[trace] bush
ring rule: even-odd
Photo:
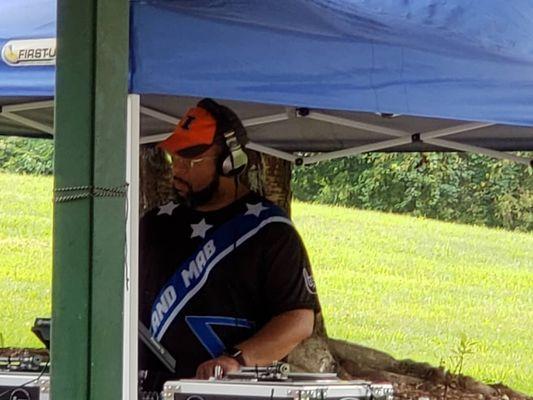
[[[533,178],[532,169],[520,164],[492,159],[482,155],[461,153],[369,153],[353,157],[339,159],[308,166],[294,168],[292,187],[296,198],[300,200],[421,216],[443,220],[529,231],[533,231]],[[53,173],[53,140],[0,137],[0,171],[21,173],[49,175]],[[521,153],[530,158],[533,153]]]
[[[12,137],[0,137],[0,171],[18,173],[51,175],[53,172],[53,155],[54,145],[52,140],[46,139],[35,139]]]
[[[404,213],[449,221],[477,224],[529,231],[533,230],[533,177],[531,169],[521,164],[495,160],[481,155],[460,153],[373,153],[330,161],[295,169],[293,175],[293,190],[296,198],[301,200],[391,212]]]

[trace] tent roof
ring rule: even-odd
[[[10,41],[23,39],[28,40],[46,38],[54,38],[56,34],[56,0],[1,0],[0,5],[0,48],[2,55],[0,62],[0,98],[6,96],[54,96],[54,68],[50,66],[12,66],[7,64],[5,60],[5,52]]]
[[[532,126],[533,120],[533,3],[528,0],[504,1],[427,0],[422,2],[331,0],[218,1],[210,0],[153,0],[148,2],[133,0],[132,27],[132,91],[136,93],[207,96],[236,100],[324,109],[387,113]]]
[[[447,136],[447,140],[471,146],[482,146],[498,150],[533,150],[533,5],[529,0],[489,0],[481,2],[459,0],[418,2],[333,0],[251,1],[230,0],[223,2],[212,0],[132,0],[130,92],[140,94],[144,112],[141,130],[145,141],[156,140],[145,137],[170,132],[174,120],[199,97],[214,97],[233,107],[246,122],[253,142],[287,151],[332,151],[430,132],[423,140],[391,142],[387,150],[415,151],[450,149],[436,138],[440,130],[460,125],[471,129]],[[11,66],[0,60],[0,133],[39,135],[53,132],[53,111],[50,102],[42,103],[45,108],[14,111],[5,105],[48,100],[53,96],[54,66]],[[14,39],[55,37],[55,0],[29,0],[22,6],[18,0],[4,0],[0,5],[0,47]],[[165,114],[162,121],[154,118],[154,111]],[[464,125],[467,121],[481,121],[486,124]],[[38,122],[28,126],[27,119]]]

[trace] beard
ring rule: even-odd
[[[189,182],[187,182],[179,178],[173,178],[176,180],[187,186],[188,189],[186,194],[181,194],[173,187],[174,196],[179,203],[184,205],[190,208],[194,208],[202,205],[206,203],[212,199],[219,186],[220,180],[219,176],[216,173],[209,184],[204,188],[197,191],[193,191],[192,187]]]

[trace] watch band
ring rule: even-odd
[[[224,355],[225,355],[232,358],[236,360],[240,365],[245,366],[245,362],[242,350],[234,347],[227,349],[224,351]]]

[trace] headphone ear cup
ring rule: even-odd
[[[233,159],[230,152],[227,156],[222,159],[221,167],[222,175],[225,176],[232,176],[235,169]]]
[[[237,140],[235,136],[235,132],[231,131],[225,134],[224,150],[220,157],[219,168],[221,175],[226,176],[233,176],[241,174],[248,164],[248,157],[241,145]]]
[[[233,176],[241,174],[245,169],[247,165],[248,161],[248,157],[244,151],[241,149],[235,152],[228,152],[225,156],[220,158],[219,167],[219,171],[221,175],[226,176]]]
[[[230,165],[229,164],[231,163],[230,152],[225,142],[223,145],[223,150],[219,157],[217,161],[217,166],[219,174],[223,176],[228,176],[228,172],[232,169]]]

